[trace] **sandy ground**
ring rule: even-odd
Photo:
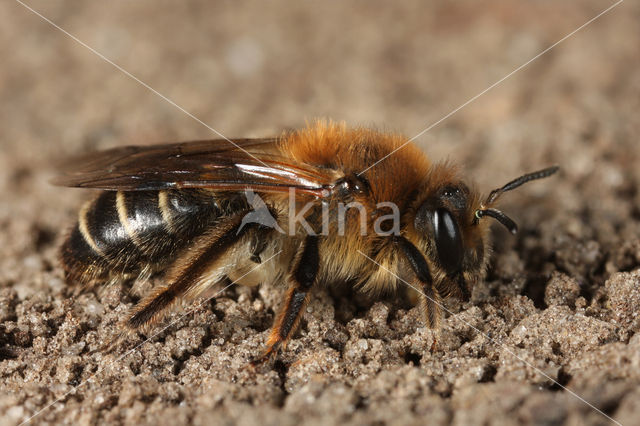
[[[53,160],[95,148],[216,137],[207,128],[13,1],[0,3],[0,355],[0,425],[15,425],[38,413],[32,423],[219,424],[377,423],[418,424],[608,424],[607,415],[624,424],[638,424],[640,413],[640,145],[639,5],[626,1],[416,140],[433,159],[452,158],[464,165],[466,174],[486,191],[523,172],[557,163],[563,172],[551,181],[537,183],[505,198],[504,209],[517,219],[522,230],[515,238],[495,227],[495,254],[486,281],[475,288],[469,304],[450,301],[439,349],[431,351],[432,333],[422,325],[417,310],[398,300],[367,302],[351,295],[317,291],[298,334],[273,367],[256,372],[246,368],[248,359],[260,351],[284,289],[268,284],[255,291],[233,287],[213,301],[186,307],[168,319],[174,324],[145,343],[142,336],[128,342],[132,352],[105,353],[94,349],[116,332],[118,322],[138,298],[124,285],[71,297],[73,290],[64,284],[55,253],[78,208],[91,192],[48,186]],[[283,2],[239,4],[228,2],[73,2],[32,0],[29,5],[226,136],[268,136],[320,116],[399,131],[412,137],[614,3],[604,1],[554,2],[417,2]]]

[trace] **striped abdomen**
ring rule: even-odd
[[[153,270],[161,270],[167,267],[178,251],[215,222],[224,210],[211,192],[192,190],[168,191],[105,191],[81,209],[78,220],[62,247],[61,256],[68,282],[87,283],[112,276],[137,275],[150,266]]]

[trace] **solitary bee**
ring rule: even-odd
[[[365,129],[349,129],[343,124],[319,122],[307,128],[270,139],[211,140],[141,147],[119,147],[70,160],[55,184],[104,190],[96,199],[84,205],[60,252],[67,283],[90,284],[162,271],[166,283],[141,300],[124,322],[130,330],[151,326],[179,301],[194,298],[226,278],[249,287],[264,282],[286,281],[289,288],[260,360],[266,360],[282,350],[296,330],[314,287],[329,283],[346,283],[370,294],[392,293],[405,284],[417,289],[427,326],[438,329],[442,315],[442,299],[452,295],[467,300],[474,284],[484,276],[490,253],[488,217],[493,218],[515,233],[517,224],[494,206],[502,194],[534,179],[544,178],[557,171],[557,166],[521,176],[483,198],[460,178],[456,167],[448,163],[434,164],[404,136]]]

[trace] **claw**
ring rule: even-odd
[[[433,341],[430,348],[430,352],[433,352],[431,353],[438,351],[439,347],[438,343],[439,339],[439,332],[434,332],[433,335]]]
[[[256,367],[260,367],[266,363],[270,363],[274,361],[278,354],[281,348],[281,342],[276,342],[268,347],[260,356],[254,359],[250,363],[250,365],[255,368]]]

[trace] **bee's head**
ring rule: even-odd
[[[494,218],[514,234],[518,231],[516,223],[504,213],[494,207],[498,199],[504,192],[512,190],[529,181],[549,176],[557,171],[559,167],[551,167],[540,171],[524,175],[491,192],[484,201],[464,183],[456,179],[440,180],[436,188],[432,188],[427,197],[421,201],[415,212],[414,228],[423,236],[424,248],[432,266],[432,274],[438,285],[448,293],[457,287],[459,295],[465,299],[469,297],[469,284],[473,284],[484,272],[488,258],[488,223],[482,219],[486,217]]]

